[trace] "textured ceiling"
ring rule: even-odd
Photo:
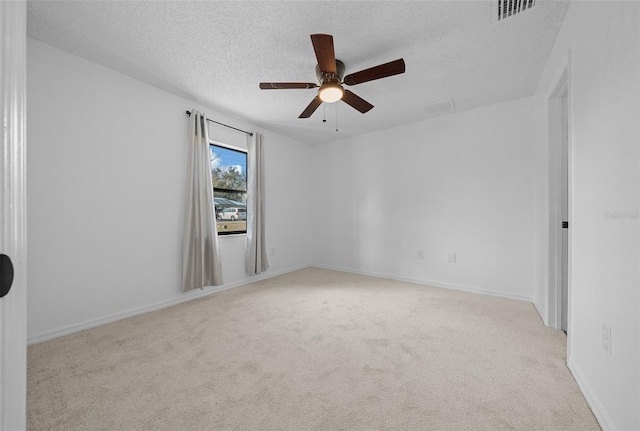
[[[453,98],[456,110],[460,111],[533,94],[569,4],[565,1],[537,1],[534,8],[500,22],[493,19],[493,2],[482,1],[365,1],[226,2],[218,1],[28,1],[28,35],[51,45],[112,68],[142,81],[205,104],[307,144],[317,144],[429,118],[423,106]],[[260,91],[257,84],[262,81],[315,82],[315,57],[309,35],[315,33],[333,34],[336,57],[345,63],[347,74],[400,58],[406,61],[406,74],[365,83],[348,88],[375,106],[370,112],[361,114],[342,102],[320,107],[310,119],[297,118],[315,95],[317,89]]]

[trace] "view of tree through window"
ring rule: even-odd
[[[246,233],[247,167],[247,153],[222,146],[211,144],[210,149],[210,159],[217,227],[219,235]]]

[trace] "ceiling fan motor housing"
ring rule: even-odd
[[[318,65],[316,65],[315,70],[318,81],[322,84],[326,82],[332,82],[330,81],[341,83],[344,76],[345,68],[345,64],[341,61],[336,59],[336,70],[337,72],[335,76],[331,74],[323,74],[320,70]]]

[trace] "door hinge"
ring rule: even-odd
[[[562,221],[562,227],[563,229],[567,229],[569,226],[569,222],[567,221]]]

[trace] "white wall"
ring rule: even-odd
[[[410,280],[437,285],[491,293],[504,296],[531,300],[533,295],[533,242],[533,169],[532,130],[533,99],[525,98],[314,147],[316,187],[316,212],[322,215],[317,229],[315,263],[323,266]],[[457,264],[447,263],[449,252],[457,253]],[[417,259],[417,250],[424,250],[424,260]]]
[[[140,82],[109,69],[66,53],[34,40],[28,40],[28,257],[29,261],[28,330],[30,343],[177,301],[198,296],[202,291],[180,294],[182,228],[188,132],[188,118],[184,112],[194,107],[207,113],[210,117],[246,130],[259,130],[249,124]],[[275,248],[267,276],[304,266],[310,262],[310,248],[307,240],[310,199],[308,194],[311,147],[263,130],[266,136],[267,228],[268,248]],[[256,279],[245,275],[245,236],[220,237],[225,287]],[[212,138],[246,148],[246,135],[217,126],[211,126]],[[282,208],[296,208],[295,217],[281,217]]]
[[[537,90],[536,102],[542,129],[536,136],[540,139],[536,159],[542,176],[550,170],[544,161],[549,152],[549,140],[545,140],[548,94],[553,88],[555,79],[569,57],[569,99],[573,196],[571,204],[571,266],[569,340],[569,366],[604,429],[640,430],[640,224],[637,216],[640,202],[640,4],[636,2],[612,2],[574,2],[569,10]],[[611,356],[602,349],[602,322],[611,326],[612,352]],[[537,279],[544,280],[544,247],[537,249]],[[537,217],[536,231],[543,235],[548,231],[544,217]],[[538,284],[535,296],[542,303],[548,284]],[[536,201],[543,203],[548,198],[542,187]],[[619,213],[619,218],[607,217],[607,213]]]

